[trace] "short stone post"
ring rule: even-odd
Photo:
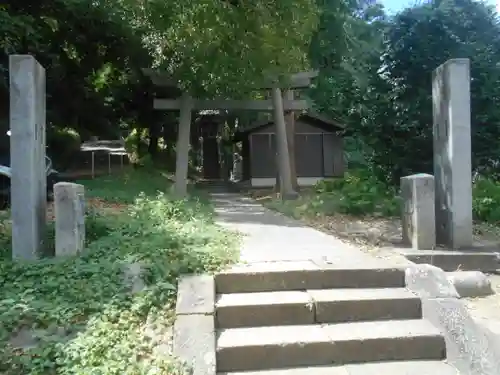
[[[468,59],[452,59],[439,66],[433,73],[432,82],[434,129],[434,166],[436,205],[436,230],[437,242],[453,249],[457,249],[469,247],[473,244],[472,216],[471,135],[470,89],[470,64]]]
[[[415,249],[427,250],[431,250],[435,248],[435,207],[434,176],[427,174],[417,174],[401,178],[401,194],[403,201],[402,226],[403,232],[403,241],[411,246]]]
[[[55,238],[56,256],[71,256],[79,254],[83,251],[85,243],[85,208],[84,187],[83,185],[66,182],[59,182],[54,185],[55,224]]]
[[[45,89],[45,70],[31,55],[10,55],[9,60],[10,90],[10,130],[11,182],[12,234],[12,259],[33,260],[43,256],[46,225],[46,182],[45,139],[46,112]]]

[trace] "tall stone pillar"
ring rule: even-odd
[[[12,247],[12,259],[33,260],[43,255],[46,223],[46,200],[47,196],[46,185],[45,137],[46,115],[46,105],[45,70],[31,55],[10,55],[9,60],[10,90],[10,128],[11,132],[10,143],[11,165]]]
[[[469,247],[473,244],[472,219],[472,182],[471,159],[471,124],[470,101],[470,63],[468,59],[453,59],[446,62],[435,70],[432,77],[434,154],[436,233],[437,243],[444,245],[451,249],[459,249]]]

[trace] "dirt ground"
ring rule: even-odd
[[[394,248],[403,247],[401,222],[400,218],[391,218],[369,217],[361,218],[348,215],[339,214],[332,216],[303,217],[302,221],[317,229],[333,235],[347,242],[357,245],[360,249],[377,257],[387,259],[396,264],[408,264],[407,260],[397,252]],[[491,296],[479,298],[470,298],[464,299],[473,317],[480,320],[486,320],[494,326],[499,326],[498,331],[500,335],[500,269],[498,274],[492,274],[488,275],[495,293]],[[481,224],[474,224],[474,236],[477,243],[500,243],[500,227]],[[251,195],[264,204],[273,198],[269,191],[254,192]]]

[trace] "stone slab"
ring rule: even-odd
[[[421,265],[412,265],[406,269],[406,284],[407,288],[422,298],[459,298],[459,295],[453,284],[452,284],[443,270],[435,266],[427,264],[423,264]]]
[[[442,359],[445,353],[444,340],[438,330],[429,323],[422,320],[400,320],[396,321],[369,322],[321,325],[281,326],[269,327],[228,329],[219,331],[217,343],[217,360],[219,371],[232,371],[255,370],[274,368],[286,368],[300,366],[341,364],[356,362],[425,359]]]
[[[435,361],[405,361],[403,362],[396,362],[374,363],[350,365],[345,366],[348,375],[439,375],[459,375],[458,370],[445,362]]]
[[[215,308],[215,284],[213,276],[209,275],[187,275],[180,278],[178,285],[178,294],[176,308],[176,315],[195,314],[214,314]]]
[[[316,323],[330,323],[400,319],[419,319],[421,316],[421,301],[416,295],[403,288],[382,288],[380,289],[341,289],[309,290],[308,292],[312,298],[315,309],[315,319]]]
[[[246,267],[238,267],[232,270],[215,275],[216,290],[219,294],[226,293],[242,293],[276,291],[315,289],[342,288],[379,288],[400,287],[404,286],[404,269],[391,267],[370,268],[362,264],[345,265],[341,263],[320,265],[309,262],[275,262],[275,268],[260,264],[260,266],[250,265]]]
[[[252,327],[264,326],[302,324],[313,324],[315,320],[315,314],[314,307],[309,294],[303,291],[284,291],[282,292],[242,293],[225,294],[218,296],[216,304],[216,315],[217,327],[221,328]]]
[[[490,281],[486,275],[479,271],[463,271],[459,272],[455,272],[447,273],[447,277],[456,289],[461,298],[478,297],[482,297],[492,295],[495,293],[493,289]]]
[[[491,333],[473,320],[463,302],[458,299],[458,294],[455,288],[448,280],[445,272],[429,265],[414,265],[407,273],[407,287],[422,298],[423,308],[423,317],[437,327],[443,334],[446,342],[447,354],[447,361],[459,370],[460,374],[467,375],[497,375],[500,367],[500,346]]]
[[[216,369],[215,331],[213,315],[192,314],[190,315],[178,315],[174,325],[174,333],[173,354],[191,369],[190,375],[216,375]]]
[[[427,250],[398,249],[401,254],[411,261],[418,264],[432,264],[442,269],[447,272],[462,271],[472,271],[493,272],[499,268],[498,256],[496,252],[482,251],[481,252],[479,247],[478,251],[473,250],[469,251]]]
[[[216,324],[218,328],[256,327],[265,326],[290,325],[377,320],[404,319],[418,319],[421,315],[421,303],[419,298],[411,292],[403,288],[362,289],[352,288],[348,289],[333,289],[298,291],[264,292],[248,293],[235,293],[219,295],[216,304]]]
[[[345,366],[316,366],[312,367],[305,367],[285,369],[279,369],[259,371],[229,372],[231,373],[219,373],[216,375],[350,375],[347,371]]]
[[[322,366],[272,370],[243,372],[219,373],[216,375],[438,375],[459,375],[458,371],[450,365],[444,362],[438,361],[399,361],[395,362],[385,362],[377,363],[357,364],[334,366]]]
[[[334,344],[324,330],[318,325],[303,325],[299,326],[284,326],[249,328],[228,329],[220,331],[217,340],[217,366],[219,371],[229,371],[262,370],[273,368],[278,368],[324,364],[332,363],[332,352]]]

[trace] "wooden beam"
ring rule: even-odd
[[[288,77],[284,76],[284,82],[278,86],[285,86],[289,89],[294,89],[310,87],[312,79],[318,76],[318,71],[314,71],[309,71],[301,72],[289,75]],[[269,78],[265,84],[260,88],[265,89],[271,89],[275,87],[278,80],[278,78]]]
[[[318,70],[314,70],[312,71],[308,71],[292,74],[291,78],[292,80],[299,79],[312,79],[317,77],[319,73],[319,71]]]
[[[308,71],[300,72],[288,75],[284,75],[284,85],[291,89],[300,88],[304,88],[310,86],[312,79],[318,76],[318,70]],[[165,73],[160,71],[149,68],[143,68],[142,71],[146,76],[150,78],[155,85],[167,87],[179,87],[179,82]],[[269,89],[273,88],[278,80],[278,78],[268,78],[262,88],[263,89]]]
[[[237,100],[216,99],[212,100],[193,100],[193,110],[223,109],[230,110],[245,110],[268,111],[273,111],[273,104],[272,100]],[[154,109],[163,110],[179,110],[182,102],[178,99],[173,100],[167,99],[154,99]],[[310,104],[305,100],[283,100],[284,111],[299,111],[308,109]]]

